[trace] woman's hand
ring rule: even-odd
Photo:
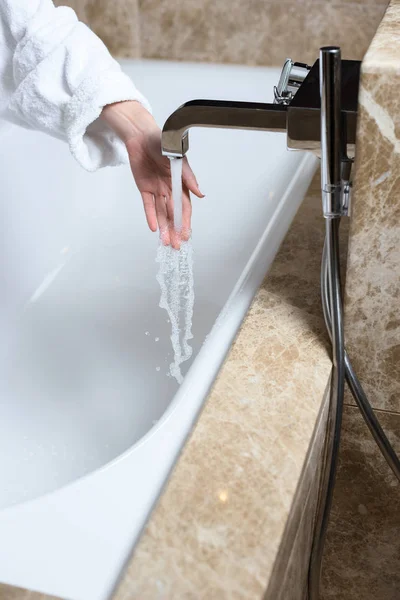
[[[183,183],[182,210],[182,232],[175,231],[173,225],[173,205],[171,184],[170,163],[169,159],[161,154],[161,131],[150,113],[139,103],[135,101],[128,101],[112,104],[104,107],[101,116],[125,143],[129,156],[131,169],[137,186],[141,194],[149,228],[153,231],[159,229],[162,242],[166,245],[170,244],[178,250],[182,240],[188,240],[190,236],[192,211],[189,190],[199,197],[204,197],[200,191],[195,177],[185,157],[183,161],[182,179]]]

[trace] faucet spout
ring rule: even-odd
[[[275,132],[287,132],[287,106],[276,104],[245,102],[206,100],[192,100],[184,104],[171,114],[165,123],[162,133],[162,154],[172,157],[183,157],[188,150],[189,146],[188,134],[190,129],[194,127],[245,129]]]

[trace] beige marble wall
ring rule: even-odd
[[[57,4],[67,4],[78,10],[79,16],[96,31],[116,56],[128,57],[141,55],[150,58],[270,65],[281,65],[287,55],[301,61],[313,62],[320,45],[333,43],[342,45],[344,57],[356,59],[363,56],[383,15],[388,0],[262,0],[116,0],[112,3],[105,0],[57,0]]]
[[[77,13],[79,18],[93,29],[100,37],[107,46],[112,54],[118,57],[131,57],[135,58],[140,56],[140,46],[139,17],[138,0],[54,0],[55,6],[71,6]]]
[[[142,52],[144,57],[166,58],[266,65],[280,65],[287,55],[301,61],[314,62],[318,48],[322,45],[333,43],[342,45],[344,57],[356,59],[363,56],[383,15],[388,0],[333,1],[329,0],[291,0],[284,2],[276,0],[167,0],[139,0],[140,7]]]

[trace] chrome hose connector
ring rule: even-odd
[[[311,69],[307,64],[295,62],[291,59],[287,58],[282,69],[279,81],[277,86],[274,86],[274,103],[286,105],[290,104],[294,96]]]

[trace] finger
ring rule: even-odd
[[[183,160],[182,175],[183,183],[187,186],[189,190],[193,192],[197,197],[203,198],[204,196],[200,190],[195,176],[185,156]]]
[[[168,222],[170,239],[172,247],[175,249],[179,250],[180,248],[181,235],[180,232],[175,230],[174,225],[174,215],[173,200],[171,195],[168,195],[166,201],[166,205]]]
[[[156,196],[155,203],[156,214],[157,218],[160,235],[161,240],[164,245],[170,245],[170,237],[169,232],[167,212],[166,201],[164,196]]]
[[[154,198],[153,194],[148,192],[144,192],[141,194],[147,222],[147,223],[151,231],[157,231],[157,217]]]
[[[189,190],[186,185],[183,185],[182,204],[182,230],[181,234],[182,240],[186,241],[189,240],[191,232],[191,225],[192,207]]]

